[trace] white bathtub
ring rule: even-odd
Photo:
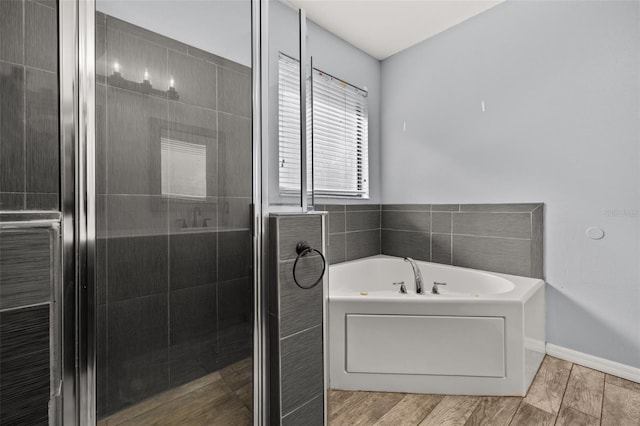
[[[545,353],[545,322],[544,281],[528,278],[418,261],[423,278],[425,295],[416,294],[412,267],[401,258],[386,256],[375,256],[359,260],[333,265],[329,268],[329,343],[330,385],[333,389],[479,395],[525,395]],[[430,293],[434,281],[447,283],[436,296]],[[404,281],[408,294],[401,294],[394,282]]]

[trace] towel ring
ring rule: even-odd
[[[305,241],[300,241],[296,246],[296,250],[297,256],[293,266],[293,278],[295,283],[299,288],[304,289],[310,289],[314,287],[321,282],[324,276],[326,269],[326,260],[323,254],[318,250],[313,248]],[[296,267],[299,259],[303,257],[312,252],[316,252],[321,258],[323,263],[322,271],[319,278],[310,286],[305,286],[301,284],[297,279],[296,274]]]

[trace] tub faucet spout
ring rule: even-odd
[[[423,294],[422,277],[420,270],[414,259],[413,259],[409,257],[405,257],[404,260],[405,262],[409,262],[412,267],[414,274],[415,286],[415,290],[417,294]]]

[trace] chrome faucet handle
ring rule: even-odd
[[[399,293],[403,294],[407,294],[406,286],[405,285],[404,281],[400,281],[402,282],[394,282],[393,285],[400,285],[400,288]]]
[[[445,282],[435,282],[434,280],[432,290],[432,294],[440,294],[438,286],[445,286],[448,284]]]

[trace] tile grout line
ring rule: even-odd
[[[480,238],[501,239],[508,240],[527,241],[531,241],[531,238],[510,237],[496,236],[482,235],[460,234],[456,234],[452,233],[453,236],[458,236],[474,238]],[[383,230],[389,231],[406,232],[412,232],[424,234],[429,234],[429,232],[425,231],[416,230],[394,229],[383,228]],[[445,233],[436,233],[439,234],[447,234]]]
[[[563,393],[558,410],[558,411],[555,415],[557,416],[556,417],[554,421],[554,425],[556,424],[559,418],[559,415],[564,405],[564,401],[568,387],[573,371],[575,364],[573,363],[572,362],[568,378],[567,379]]]
[[[427,413],[426,413],[422,419],[418,421],[415,426],[419,426],[422,422],[424,422],[429,415],[441,404],[444,399],[444,397]]]
[[[401,398],[394,404],[384,413],[377,419],[376,420],[374,424],[376,424],[387,414],[402,402],[407,396],[407,394],[406,394]]]
[[[453,242],[453,234],[454,236],[453,229],[453,214],[451,214],[450,217],[450,248],[451,246],[450,253],[450,264],[453,265],[453,249],[454,251]]]
[[[105,357],[104,368],[106,377],[109,377],[109,360],[106,354],[109,353],[109,299],[109,268],[105,267],[109,264],[109,212],[106,197],[102,207],[103,208],[104,226],[106,238],[104,242],[105,282],[105,314],[104,323],[105,334],[104,339],[105,351]],[[104,162],[104,192],[109,193],[109,162],[107,162],[109,146],[108,142],[109,138],[108,121],[109,123],[109,99],[107,89],[103,90],[104,98],[104,139],[102,142],[104,145],[104,158],[100,159]],[[104,408],[105,412],[109,412],[109,380],[105,380],[104,387],[105,397]],[[105,24],[105,37],[104,42],[105,56],[105,60],[108,60],[107,52],[106,23]],[[98,234],[99,225],[98,224],[99,217],[96,213],[96,234]],[[99,395],[96,395],[96,409],[98,400]],[[95,122],[98,122],[96,110]],[[96,155],[98,151],[97,148],[97,137],[96,140]],[[97,248],[96,250],[96,260],[98,257]],[[96,208],[98,198],[96,193]],[[98,389],[96,386],[96,394],[98,394]]]
[[[27,209],[27,163],[26,158],[27,154],[26,117],[26,98],[27,86],[26,63],[26,0],[22,0],[22,39],[23,43],[22,54],[22,72],[23,80],[22,84],[23,92],[23,109],[22,113],[23,127],[22,131],[23,141],[22,151],[23,157],[23,208]]]
[[[515,418],[520,409],[520,408],[524,402],[524,398],[527,396],[525,394],[525,397],[520,398],[520,402],[519,402],[518,406],[514,412],[508,424],[509,426],[512,425],[513,421]]]
[[[429,255],[429,259],[432,263],[433,259],[433,212],[429,210],[429,247],[430,251]]]
[[[529,215],[530,223],[530,239],[533,240],[533,213],[532,211]]]
[[[378,236],[378,247],[377,254],[379,255],[383,254],[382,251],[382,205],[378,204],[378,226],[377,230]]]
[[[214,112],[230,116],[239,119],[249,121],[251,117],[244,116],[224,111],[220,111],[219,109],[214,109],[199,105],[188,103],[178,100],[173,100],[166,97],[150,94],[145,96],[156,99],[163,99],[168,101],[169,105],[174,104],[205,110],[209,112]],[[106,87],[107,91],[112,90],[135,94],[140,95],[144,95],[139,91],[109,84],[96,83],[96,86],[101,86]],[[41,70],[44,72],[49,72],[45,70]],[[362,210],[365,211],[371,211],[369,210]]]
[[[28,68],[34,70],[54,75],[57,75],[57,72],[55,71],[48,70],[30,65],[16,63],[16,62],[5,60],[7,59],[0,59],[0,63],[2,63],[13,66],[18,67]],[[24,51],[24,46],[23,49]]]
[[[166,351],[167,357],[167,382],[170,388],[172,375],[171,368],[171,317],[171,237],[170,233],[171,225],[171,211],[173,203],[169,200],[168,202],[166,218],[165,220],[167,236],[166,248],[167,252],[167,265],[166,269],[167,273],[167,318],[166,322],[167,330],[167,347]],[[170,120],[170,115],[168,99],[165,100],[166,106],[166,116],[167,124]],[[165,50],[165,70],[168,75],[168,62],[169,58],[168,54],[168,50]],[[170,137],[172,137],[171,130],[168,131]]]
[[[250,76],[251,72],[251,68],[238,62],[232,61],[232,60],[220,57],[223,60],[219,62],[227,61],[239,66],[246,68],[247,69],[241,71],[233,68],[233,67],[223,65],[203,57],[194,55],[189,52],[189,46],[196,49],[215,56],[219,56],[205,50],[179,42],[178,43],[182,44],[188,49],[185,51],[181,51],[167,45],[149,39],[142,35],[134,33],[121,27],[115,27],[110,31],[116,31],[127,36],[169,51],[211,64],[245,76]],[[110,18],[115,19],[125,24],[130,24],[126,22],[107,14],[103,14],[105,17],[105,28],[107,25],[107,17]],[[154,32],[135,25],[134,26],[153,33]],[[164,38],[168,38],[160,33],[154,33]]]
[[[215,68],[215,96],[216,118],[216,128],[215,132],[216,138],[215,144],[216,156],[216,182],[217,186],[216,191],[217,196],[215,209],[216,225],[216,230],[220,229],[221,204],[219,198],[225,198],[220,196],[220,134],[219,99],[220,95],[219,78],[219,73],[218,66],[214,64]],[[220,263],[219,259],[220,255],[220,235],[216,233],[216,254],[215,258],[216,270],[216,284],[215,288],[216,306],[216,333],[214,353],[216,358],[216,365],[219,360],[220,354],[220,316],[219,301]],[[224,212],[224,207],[222,211]]]
[[[346,204],[345,204],[343,205],[342,206],[342,211],[344,214],[345,219],[344,222],[344,231],[343,235],[344,241],[344,261],[349,261],[349,257],[348,254],[349,252],[347,234],[347,211]]]
[[[604,373],[603,387],[602,385],[603,391],[602,396],[600,417],[599,421],[599,425],[602,425],[602,423],[604,415],[604,404],[606,387],[607,377],[608,373]]]

